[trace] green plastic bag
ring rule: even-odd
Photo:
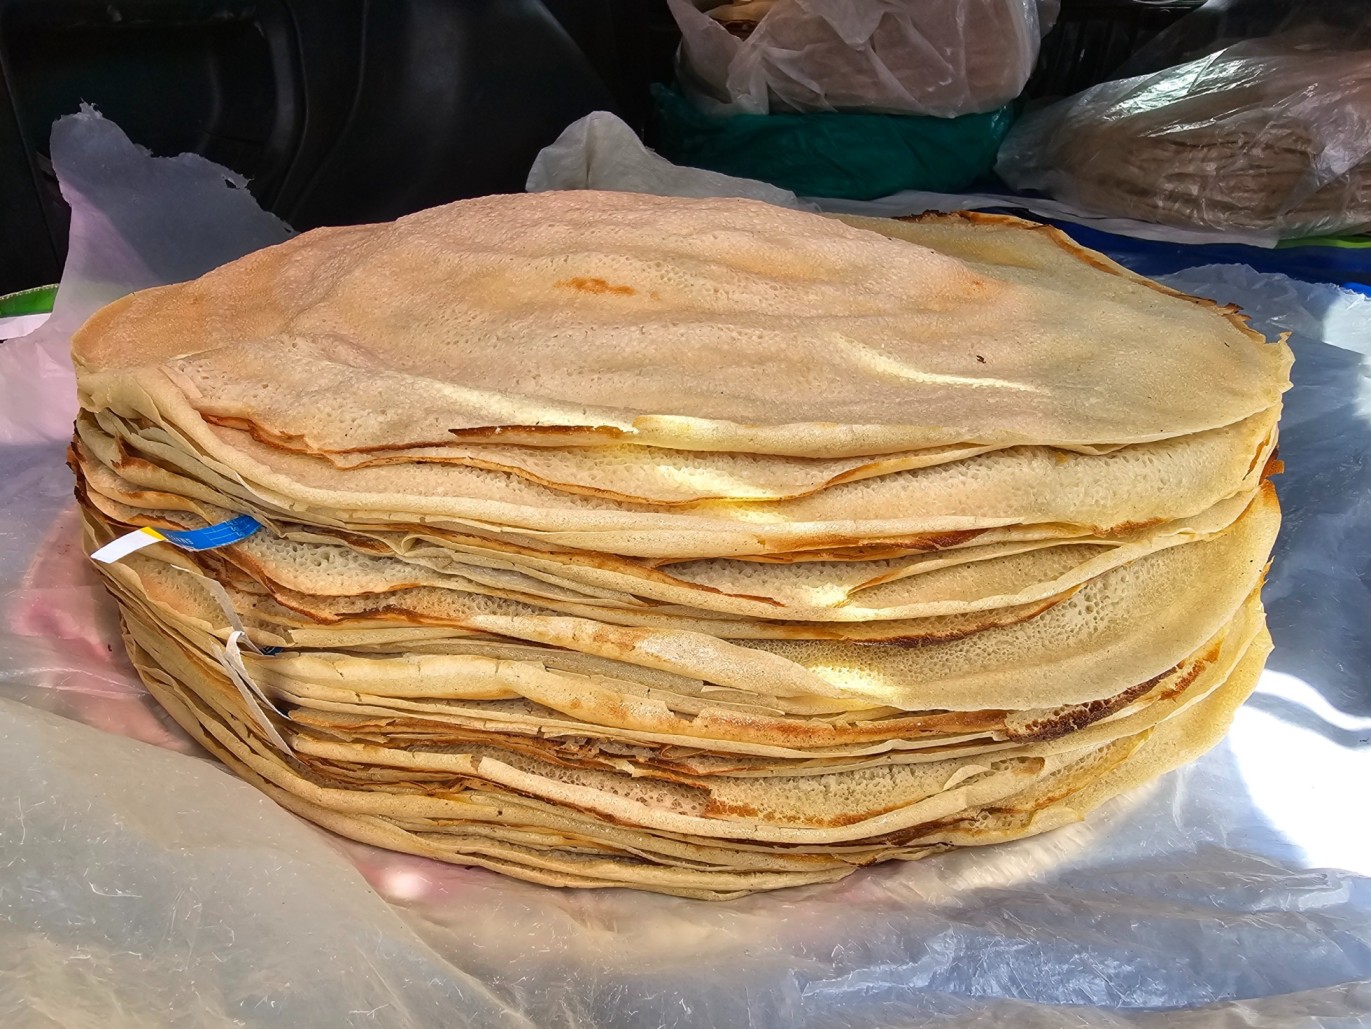
[[[57,290],[57,285],[48,285],[0,296],[0,343],[34,330],[52,310]]]
[[[714,115],[702,110],[676,88],[653,86],[657,115],[656,150],[672,162],[765,181],[805,196],[867,200],[909,189],[949,192],[962,191],[992,169],[998,149],[1014,118],[1011,108],[947,119],[925,116],[837,112]]]
[[[48,285],[28,289],[5,295],[0,297],[0,318],[6,318],[51,313],[57,290],[57,285]]]

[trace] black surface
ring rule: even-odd
[[[67,213],[45,154],[51,124],[86,101],[94,104],[136,141],[158,154],[199,153],[247,176],[257,200],[298,228],[386,219],[456,198],[521,189],[532,157],[570,122],[594,109],[620,106],[567,31],[535,0],[0,0],[0,195],[6,199],[0,225],[0,293],[57,280],[65,252]],[[585,3],[575,30],[606,61],[633,42],[634,21],[615,19],[610,0]],[[602,6],[608,17],[589,18]]]
[[[569,123],[593,109],[611,108],[651,140],[650,83],[671,80],[679,34],[662,0],[0,0],[0,293],[57,280],[65,253],[68,217],[45,153],[51,122],[88,100],[154,154],[199,153],[245,175],[257,200],[299,229],[383,219],[462,197],[521,189],[532,158]],[[1071,93],[1105,79],[1131,54],[1199,1],[1183,0],[1158,4],[1127,0],[1064,0],[1058,25],[1048,37],[1027,94],[1030,98]]]
[[[673,79],[675,54],[680,41],[680,34],[664,0],[543,0],[548,9],[569,32],[611,90],[620,113],[639,133],[644,130],[650,117],[652,102],[649,87],[654,82],[668,83]]]
[[[1195,11],[1204,0],[1175,0],[1171,2],[1147,0],[1062,0],[1061,11],[1052,29],[1044,40],[1037,64],[1023,95],[1031,100],[1068,96],[1112,78],[1129,57],[1182,17]]]
[[[593,109],[614,107],[609,93],[570,38],[545,9],[533,0],[484,0],[457,4],[447,0],[372,3],[368,13],[367,38],[348,127],[308,179],[281,199],[277,211],[295,227],[387,219],[460,197],[522,190],[532,158],[571,122]]]

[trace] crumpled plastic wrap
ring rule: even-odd
[[[19,339],[0,346],[9,364],[0,379],[0,1024],[8,1029],[272,1026],[410,1029],[479,1027],[680,1029],[893,1026],[1351,1029],[1371,1021],[1371,825],[1361,814],[1371,769],[1371,563],[1371,299],[1231,266],[1191,270],[1170,284],[1245,307],[1264,331],[1290,330],[1297,361],[1282,430],[1284,529],[1266,594],[1277,647],[1266,676],[1224,745],[1191,766],[1109,804],[1085,823],[1019,843],[864,871],[840,883],[711,904],[619,891],[560,891],[354,844],[297,820],[199,752],[147,697],[121,655],[112,606],[80,551],[62,434],[12,423],[41,407],[54,425],[75,411],[69,381],[11,374],[51,341]],[[156,203],[140,188],[73,198],[86,242],[72,264],[116,284],[120,270],[91,256],[129,232],[157,235]],[[156,190],[197,189],[170,173]]]
[[[738,196],[760,199],[783,206],[876,217],[899,217],[931,210],[945,211],[1011,207],[1025,209],[1041,217],[1063,219],[1121,235],[1179,243],[1235,243],[1272,248],[1279,240],[1271,231],[1229,230],[1167,226],[1130,219],[1093,216],[1075,206],[1042,197],[1026,197],[1005,193],[943,193],[909,189],[872,200],[820,197],[796,199],[793,193],[756,180],[676,165],[644,146],[630,127],[612,113],[599,111],[574,122],[535,159],[525,187],[532,193],[556,189],[597,189],[679,196]]]
[[[1371,49],[1341,49],[1344,41],[1323,31],[1292,31],[1287,34],[1233,44],[1207,56],[1151,74],[1101,84],[1022,118],[1011,130],[1000,151],[995,171],[1013,188],[1043,192],[1096,213],[1181,226],[1273,231],[1284,238],[1362,231],[1371,227]]]
[[[995,110],[1018,96],[1033,70],[1043,36],[1056,18],[1057,0],[743,0],[667,0],[682,34],[683,78],[731,109],[746,112],[855,110],[948,117]]]
[[[46,439],[69,432],[70,410],[55,399],[75,389],[68,350],[70,335],[100,306],[136,290],[192,278],[242,255],[289,238],[293,231],[275,216],[262,210],[248,191],[246,178],[192,153],[155,160],[88,104],[80,112],[57,121],[50,140],[50,154],[64,198],[72,209],[68,258],[52,314],[18,347],[0,345],[0,383],[6,391],[0,417],[0,445]]]
[[[679,167],[647,148],[628,124],[608,111],[595,111],[572,123],[534,159],[525,185],[528,192],[586,189],[649,193],[694,197],[732,196],[764,201],[780,206],[811,210],[814,206],[799,200],[793,192],[760,181],[702,169]]]

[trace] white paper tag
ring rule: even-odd
[[[164,537],[154,529],[144,527],[124,535],[99,548],[91,554],[93,560],[103,563],[114,563],[135,552],[159,542],[164,542]]]

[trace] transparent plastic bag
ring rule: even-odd
[[[1014,188],[1040,191],[1095,213],[1180,226],[1200,226],[1222,230],[1270,230],[1284,238],[1362,231],[1371,227],[1371,50],[1343,50],[1325,33],[1308,28],[1233,44],[1205,57],[1152,74],[1102,84],[1020,119],[1002,146],[995,171]]]
[[[863,870],[845,881],[712,904],[618,890],[557,890],[348,842],[299,820],[204,755],[160,712],[122,656],[113,606],[81,551],[61,438],[0,448],[0,1025],[8,1029],[226,1029],[231,1026],[291,1029],[856,1029],[874,1026],[973,1029],[1353,1029],[1371,1020],[1371,824],[1360,815],[1362,785],[1371,780],[1370,581],[1365,542],[1371,532],[1371,393],[1371,299],[1232,266],[1194,270],[1167,280],[1171,287],[1242,305],[1266,334],[1289,330],[1297,357],[1282,424],[1284,530],[1265,595],[1277,652],[1225,743],[1198,761],[1114,801],[1085,821],[1033,839]],[[13,396],[36,389],[60,405],[70,401],[57,384],[0,379],[0,428],[8,424]]]
[[[647,148],[629,125],[608,111],[595,111],[570,124],[553,143],[541,150],[532,164],[526,183],[526,192],[587,189],[692,197],[736,196],[763,201],[785,207],[809,210],[813,206],[798,200],[794,193],[760,181],[697,168],[678,167]]]
[[[556,890],[349,842],[299,820],[202,753],[155,705],[122,655],[113,605],[82,552],[63,447],[76,402],[70,377],[29,373],[39,352],[58,360],[66,339],[36,334],[0,345],[13,361],[0,371],[0,1025],[7,1029],[258,1029],[652,1029],[926,1027],[945,1029],[1353,1029],[1371,1018],[1371,824],[1359,816],[1360,786],[1371,778],[1370,581],[1365,542],[1371,532],[1371,310],[1371,298],[1223,266],[1170,278],[1171,287],[1241,305],[1267,334],[1290,330],[1297,358],[1282,424],[1284,530],[1265,596],[1278,646],[1256,696],[1240,711],[1227,742],[1200,760],[1113,802],[1086,821],[1030,840],[863,870],[845,881],[712,904],[618,890]],[[70,120],[53,160],[73,208],[73,247],[62,286],[68,301],[147,284],[146,267],[172,279],[285,233],[207,162],[147,157],[106,121]],[[186,208],[203,204],[193,253],[162,262]],[[706,189],[671,172],[662,186]],[[32,410],[52,411],[50,431],[28,418]],[[650,187],[652,170],[635,169],[639,188]]]
[[[1042,37],[1055,19],[1058,0],[748,0],[722,4],[717,0],[667,0],[682,33],[683,78],[729,108],[748,113],[850,110],[949,117],[995,110],[1018,96],[1034,68]]]

